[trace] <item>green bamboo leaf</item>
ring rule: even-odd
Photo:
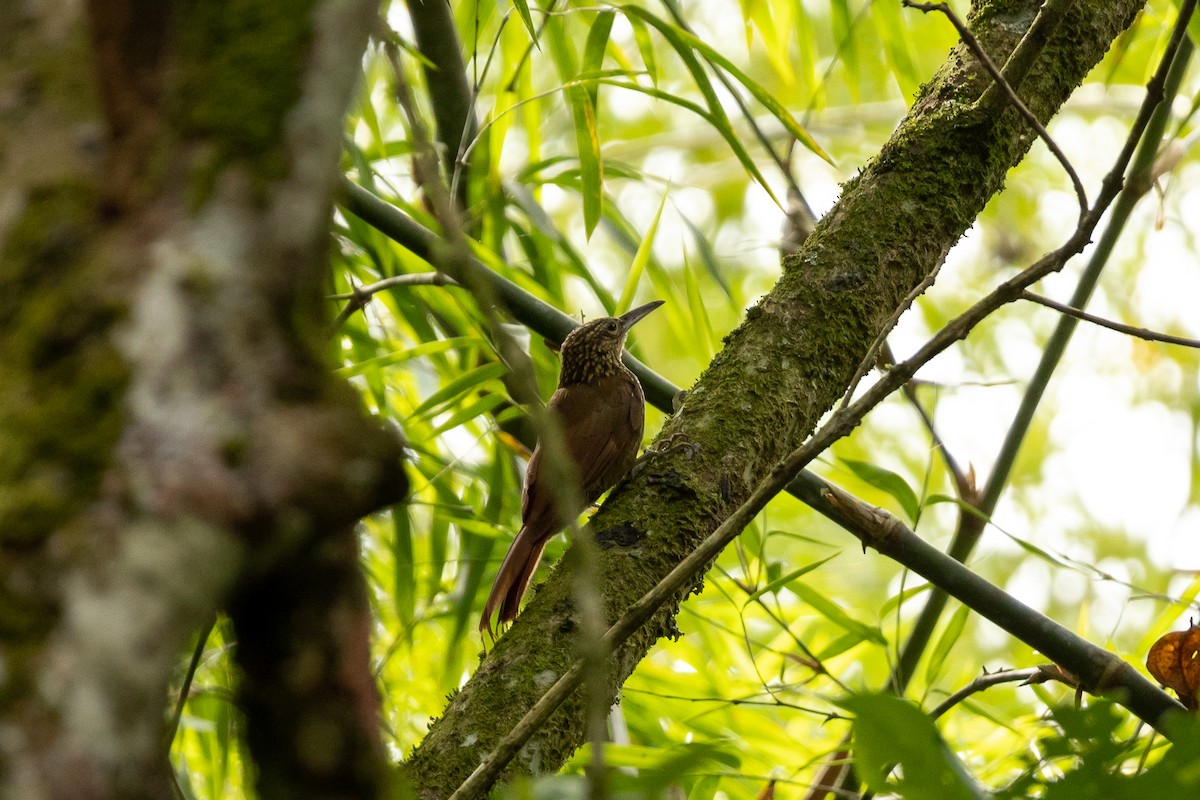
[[[702,776],[692,787],[688,795],[688,800],[709,800],[717,796],[717,792],[720,782],[720,776],[710,774]]]
[[[900,3],[882,2],[870,3],[878,38],[882,41],[889,66],[906,101],[914,97],[920,86],[920,78],[909,38],[909,31],[902,18],[902,11]]]
[[[580,170],[581,186],[586,236],[590,238],[601,217],[604,193],[602,160],[594,105],[590,102],[587,91],[581,87],[571,87],[566,92],[573,116]]]
[[[772,580],[751,594],[744,603],[744,607],[755,601],[764,594],[773,593],[790,584],[798,578],[820,567],[838,555],[834,554],[820,560],[798,568]]]
[[[836,43],[838,56],[845,65],[850,77],[847,83],[851,96],[856,104],[860,99],[860,85],[862,81],[862,66],[858,56],[857,38],[854,34],[855,20],[846,0],[833,0],[830,6],[834,39]]]
[[[863,639],[881,645],[886,645],[887,641],[878,628],[867,625],[852,618],[835,602],[824,596],[810,585],[803,583],[797,583],[791,588],[802,600],[835,625]]]
[[[947,503],[957,506],[962,513],[976,517],[986,522],[990,522],[990,518],[983,514],[975,507],[963,502],[958,498],[939,493],[927,496],[924,503],[925,506]]]
[[[503,375],[507,369],[504,364],[497,362],[492,362],[471,370],[446,384],[440,389],[431,395],[408,415],[410,419],[419,418],[430,415],[441,405],[477,388],[489,380],[497,379]]]
[[[527,0],[514,0],[513,4],[530,36],[530,40],[532,44],[540,49],[538,41],[538,34],[531,15]]]
[[[582,73],[598,72],[602,69],[603,61],[616,11],[606,10],[597,14],[586,39],[582,63]],[[589,90],[589,98],[594,110],[597,102],[597,90],[594,84]]]
[[[1002,530],[1000,531],[1016,544],[1027,552],[1054,566],[1064,568],[1071,568],[1070,566],[1048,552],[1026,540]]]
[[[669,196],[670,185],[664,191],[659,206],[646,231],[631,262],[628,275],[614,311],[615,315],[623,314],[630,308],[641,277],[652,254],[653,244],[664,207]]]
[[[925,670],[925,680],[927,685],[931,685],[937,680],[948,657],[954,645],[961,636],[964,630],[971,610],[966,606],[960,606],[949,621],[934,647],[931,654]]]
[[[645,23],[639,18],[626,16],[631,25],[635,41],[644,64],[646,72],[650,79],[653,86],[657,87],[658,81],[658,72],[654,46]]]
[[[622,767],[664,773],[674,778],[715,762],[731,769],[737,769],[741,764],[741,757],[728,746],[720,743],[690,742],[669,747],[659,747],[643,745],[621,745],[606,743],[603,747],[603,760],[606,767]],[[591,745],[579,751],[568,764],[582,766],[592,762]]]
[[[780,202],[763,175],[741,142],[737,134],[730,125],[722,110],[719,115],[710,113],[699,105],[654,88],[641,86],[635,83],[608,79],[600,79],[605,83],[642,93],[685,109],[704,119],[726,142],[739,162],[771,198],[776,204]]]
[[[576,142],[576,152],[580,173],[580,191],[584,214],[585,231],[589,239],[601,217],[603,209],[603,170],[597,126],[596,107],[592,101],[593,82],[578,80],[581,71],[571,38],[566,31],[567,23],[564,18],[554,18],[547,28],[550,47],[562,84],[562,90],[571,113]]]
[[[632,6],[623,6],[622,10],[627,16],[634,15],[642,19],[657,30],[673,48],[692,77],[693,81],[704,97],[708,111],[702,114],[710,124],[729,144],[743,166],[754,174],[757,170],[751,166],[753,162],[746,153],[723,108],[721,101],[700,61],[696,56],[693,48],[684,39],[684,32],[642,9]],[[759,180],[760,184],[776,204],[783,206],[765,180]],[[638,86],[635,90],[656,96],[662,92]],[[756,180],[761,177],[755,173]]]
[[[431,433],[435,436],[457,427],[490,411],[508,399],[502,394],[488,393],[462,407],[446,420],[436,426]]]
[[[886,469],[867,462],[850,459],[840,459],[859,479],[893,497],[899,504],[912,523],[919,518],[920,503],[915,492],[899,475]]]
[[[692,235],[694,244],[707,271],[728,298],[732,300],[732,292],[723,272],[720,262],[711,243],[700,228],[689,218],[685,215],[680,215]]]
[[[833,161],[784,106],[768,91],[715,49],[692,34],[674,26],[635,6],[621,6],[625,15],[636,14],[658,30],[668,41],[684,61],[706,100],[710,111],[727,126],[729,122],[722,109],[720,102],[706,74],[695,57],[694,52],[701,53],[705,58],[725,71],[752,94],[754,98],[782,123],[789,133],[814,154],[832,165]]]
[[[886,694],[852,696],[838,703],[855,715],[853,730],[854,760],[865,783],[876,793],[897,793],[907,800],[984,800],[988,795],[971,777],[965,767],[946,744],[931,719],[909,701]],[[893,772],[899,764],[899,773]]]
[[[793,65],[798,74],[797,81],[801,86],[814,86],[818,85],[817,55],[820,51],[818,40],[809,9],[802,0],[793,0],[794,16],[793,31],[796,37],[795,59]]]
[[[908,588],[903,591],[888,598],[880,607],[879,615],[881,619],[887,617],[904,603],[916,596],[925,593],[931,589],[931,585],[926,582],[918,586]]]
[[[521,229],[526,235],[519,240],[523,247],[533,244],[538,246],[536,257],[531,254],[531,261],[534,265],[545,264],[556,266],[563,265],[567,272],[584,280],[605,309],[610,314],[616,306],[616,301],[602,280],[591,270],[570,239],[563,233],[529,191],[517,184],[509,193],[510,198],[525,215],[531,226]],[[539,282],[559,304],[566,302],[562,290],[561,272],[556,270],[545,270],[552,273]],[[605,166],[606,172],[611,165],[606,162]],[[563,257],[567,262],[562,264]]]
[[[442,469],[430,484],[440,502],[433,507],[435,511],[429,530],[426,535],[428,544],[427,571],[428,582],[422,598],[426,604],[432,604],[443,590],[442,579],[446,564],[451,540],[451,526],[457,522],[456,513],[462,505],[462,490],[456,479],[458,475]]]
[[[848,651],[862,643],[866,639],[860,633],[847,631],[842,634],[817,650],[814,654],[818,660],[823,662],[836,657]]]
[[[183,800],[197,800],[194,789],[191,783],[191,771],[188,766],[186,757],[180,757],[180,765],[172,767],[176,784],[179,788],[182,795]]]
[[[371,142],[375,145],[384,140],[382,129],[371,95],[371,88],[368,81],[364,81],[360,94],[360,99],[358,105],[362,120],[371,134]],[[346,141],[351,144],[354,140],[348,136]],[[369,170],[364,173],[359,173],[365,176],[370,174]]]
[[[494,540],[498,538],[500,532],[496,525],[488,521],[466,516],[452,515],[452,523],[462,531],[466,531],[478,536]],[[497,485],[492,493],[504,494],[504,485]],[[514,485],[514,489],[519,488]]]
[[[408,504],[400,504],[392,508],[392,536],[391,540],[392,560],[392,603],[394,611],[401,623],[400,630],[404,633],[406,641],[411,644],[411,638],[415,616],[416,586],[413,534]]]
[[[346,367],[339,368],[337,372],[344,377],[351,377],[365,374],[366,372],[392,366],[409,360],[447,351],[471,347],[482,347],[487,344],[483,339],[476,337],[455,337],[447,339],[441,339],[423,343],[413,347],[364,360]]]
[[[763,42],[769,61],[785,85],[791,85],[795,79],[789,45],[790,35],[794,25],[792,19],[793,6],[782,2],[775,8],[769,0],[751,0],[743,4],[743,20],[747,23],[752,21]],[[752,28],[747,24],[747,38],[749,43]]]
[[[694,326],[698,327],[703,335],[704,353],[706,361],[711,359],[717,350],[719,338],[713,329],[704,300],[701,295],[695,271],[685,252],[684,257],[684,276],[689,308]]]

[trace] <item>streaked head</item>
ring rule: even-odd
[[[619,317],[606,317],[593,320],[572,331],[563,342],[561,350],[562,363],[560,373],[559,386],[593,382],[614,373],[621,367],[620,360],[626,337],[631,327],[665,302],[653,301],[628,311]]]

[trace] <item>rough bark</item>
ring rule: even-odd
[[[996,114],[972,105],[991,82],[961,45],[921,92],[911,111],[878,156],[844,187],[842,197],[795,256],[786,259],[781,280],[725,341],[725,346],[657,438],[676,445],[616,489],[588,527],[602,549],[602,585],[610,621],[668,572],[700,539],[716,528],[784,454],[797,447],[844,391],[854,371],[890,316],[940,261],[976,217],[1032,143],[1030,131],[1011,108]],[[463,689],[456,694],[409,761],[410,774],[423,797],[447,797],[575,657],[578,630],[569,569],[558,568]],[[1141,8],[1138,1],[1080,0],[1055,32],[1019,91],[1029,107],[1043,121],[1055,112]],[[576,694],[529,743],[507,775],[556,770],[584,739],[583,700]],[[971,24],[984,47],[1001,64],[1035,17],[1038,0],[979,2]],[[676,633],[674,618],[681,595],[616,653],[609,665],[612,695],[659,637]]]
[[[304,796],[374,796],[384,767],[373,713],[374,689],[366,664],[361,587],[350,523],[404,493],[400,444],[367,419],[350,388],[332,377],[325,353],[322,297],[329,213],[344,114],[376,7],[374,0],[179,2],[95,0],[89,3],[0,4],[0,487],[0,797],[39,798],[173,797],[164,743],[167,685],[187,636],[238,591],[234,623],[249,634],[309,614],[309,637],[246,661],[248,678],[268,669],[294,679],[278,688],[298,705],[312,703],[321,746],[335,738],[358,747],[324,750],[290,780],[323,776]],[[247,703],[251,751],[265,780],[313,749],[312,725],[282,729],[278,718]],[[332,590],[315,598],[277,594],[277,606],[254,604],[256,592],[287,575],[335,576]],[[309,652],[345,669],[304,683],[293,668]],[[322,692],[351,701],[356,713],[323,713]],[[298,796],[295,783],[263,788],[263,796]]]

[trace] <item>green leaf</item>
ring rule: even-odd
[[[911,702],[886,694],[855,695],[838,703],[854,714],[853,737],[854,761],[864,782],[876,793],[898,793],[907,800],[982,800],[988,795],[971,777],[964,766],[945,743],[931,720]],[[900,777],[894,777],[894,769],[898,764]]]
[[[399,364],[409,360],[454,349],[473,347],[483,347],[487,344],[483,339],[476,337],[456,337],[426,342],[413,347],[365,360],[337,370],[342,377],[351,377],[364,374],[370,371]]]
[[[593,81],[580,81],[581,68],[574,51],[573,40],[567,30],[568,22],[564,17],[553,17],[547,28],[551,52],[561,80],[566,101],[571,111],[580,173],[580,192],[584,210],[585,231],[589,240],[602,215],[604,194],[602,161],[597,126],[596,107],[592,101]]]
[[[891,596],[881,605],[879,615],[881,618],[885,618],[905,602],[914,597],[930,590],[931,584],[925,583],[918,586],[908,588],[898,594]]]
[[[582,63],[582,73],[598,72],[602,69],[604,56],[607,46],[615,14],[612,9],[599,12],[589,31],[585,45]],[[595,84],[589,90],[589,98],[594,110],[597,102],[597,92]]]
[[[970,614],[970,608],[960,605],[946,626],[933,649],[925,670],[925,683],[932,685],[940,675],[943,667],[954,645],[960,637],[965,627]]]
[[[673,782],[681,775],[717,764],[736,770],[741,764],[741,759],[733,749],[721,742],[695,742],[668,747],[604,744],[603,749],[603,759],[606,767],[619,767],[635,769],[649,774],[642,776],[654,784],[665,784]],[[568,766],[580,767],[592,763],[592,744],[578,751]]]
[[[763,595],[769,593],[774,593],[786,586],[798,578],[820,567],[838,555],[834,554],[791,571],[786,574],[772,580],[750,595],[744,603],[743,608],[753,602]]]
[[[886,639],[878,629],[860,622],[852,618],[836,603],[829,599],[809,585],[802,583],[797,583],[791,588],[801,599],[834,624],[849,632],[856,634],[862,639],[881,645],[886,645]]]
[[[483,385],[487,381],[497,379],[506,373],[508,367],[498,362],[490,362],[467,372],[448,382],[440,389],[432,394],[410,413],[410,420],[434,414],[440,405],[450,402],[458,397]]]
[[[707,77],[692,52],[701,53],[707,60],[720,67],[750,92],[752,96],[772,114],[798,142],[828,163],[833,163],[829,156],[781,103],[767,90],[752,79],[732,62],[711,46],[689,32],[673,26],[642,9],[632,6],[621,6],[622,11],[627,15],[636,14],[658,30],[669,42],[684,61],[701,91],[705,96],[711,112],[723,119],[724,124],[728,125],[728,121]]]
[[[910,486],[896,473],[868,462],[849,459],[840,459],[857,477],[873,487],[884,492],[896,500],[912,523],[919,518],[920,504],[916,494]]]
[[[656,88],[658,81],[658,72],[654,46],[645,22],[638,18],[626,16],[631,25],[636,44],[651,82]]]
[[[1026,551],[1052,565],[1063,568],[1070,568],[1070,566],[1048,552],[1026,540],[1001,530],[1001,532],[1017,545]]]
[[[408,504],[399,504],[392,509],[392,536],[391,541],[393,574],[392,601],[394,610],[401,623],[401,630],[405,635],[406,640],[411,643],[412,626],[415,618],[416,583],[413,535]]]
[[[711,243],[700,228],[689,218],[685,215],[680,215],[691,233],[697,250],[702,262],[709,274],[720,287],[726,296],[732,300],[732,293],[724,274],[719,260]]]
[[[823,662],[842,654],[864,642],[864,637],[856,632],[846,632],[820,648],[815,653],[817,659]]]
[[[701,106],[671,94],[650,87],[646,87],[630,82],[604,78],[601,82],[642,93],[685,109],[704,119],[724,140],[740,163],[770,197],[779,205],[778,198],[742,143],[739,134],[733,129],[723,111],[711,113]]]
[[[566,94],[573,116],[577,150],[580,168],[581,190],[586,236],[590,237],[599,221],[603,210],[603,177],[602,162],[596,121],[595,108],[590,101],[586,90],[577,86],[568,88]]]
[[[514,0],[513,4],[530,36],[530,40],[534,45],[540,49],[538,42],[538,34],[531,15],[527,0]]]
[[[853,32],[857,21],[850,10],[848,0],[833,0],[830,7],[834,33],[838,56],[844,63],[851,77],[847,84],[853,100],[857,103],[860,95],[859,87],[862,81],[862,65],[858,58],[857,39]]]
[[[669,196],[669,185],[664,191],[657,210],[640,242],[637,250],[630,265],[629,271],[615,310],[614,315],[622,314],[630,309],[641,277],[652,254],[653,244],[664,207]]]
[[[488,412],[507,400],[506,396],[492,393],[488,393],[462,407],[446,420],[436,426],[432,431],[432,435],[437,435],[452,429]]]
[[[900,2],[877,2],[869,4],[875,19],[876,32],[883,44],[889,65],[906,102],[915,96],[920,86],[920,78],[918,74],[908,34],[908,29],[903,22]]]
[[[721,337],[713,328],[706,303],[700,292],[700,289],[695,270],[684,252],[684,276],[690,314],[694,328],[698,327],[703,335],[702,340],[705,347],[703,353],[706,364],[720,348],[719,344]]]

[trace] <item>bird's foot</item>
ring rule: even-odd
[[[690,460],[701,450],[700,443],[687,439],[685,433],[677,432],[667,437],[646,450],[636,461],[630,472],[630,476],[636,476],[647,464],[653,458],[672,453],[682,453],[686,459]]]

